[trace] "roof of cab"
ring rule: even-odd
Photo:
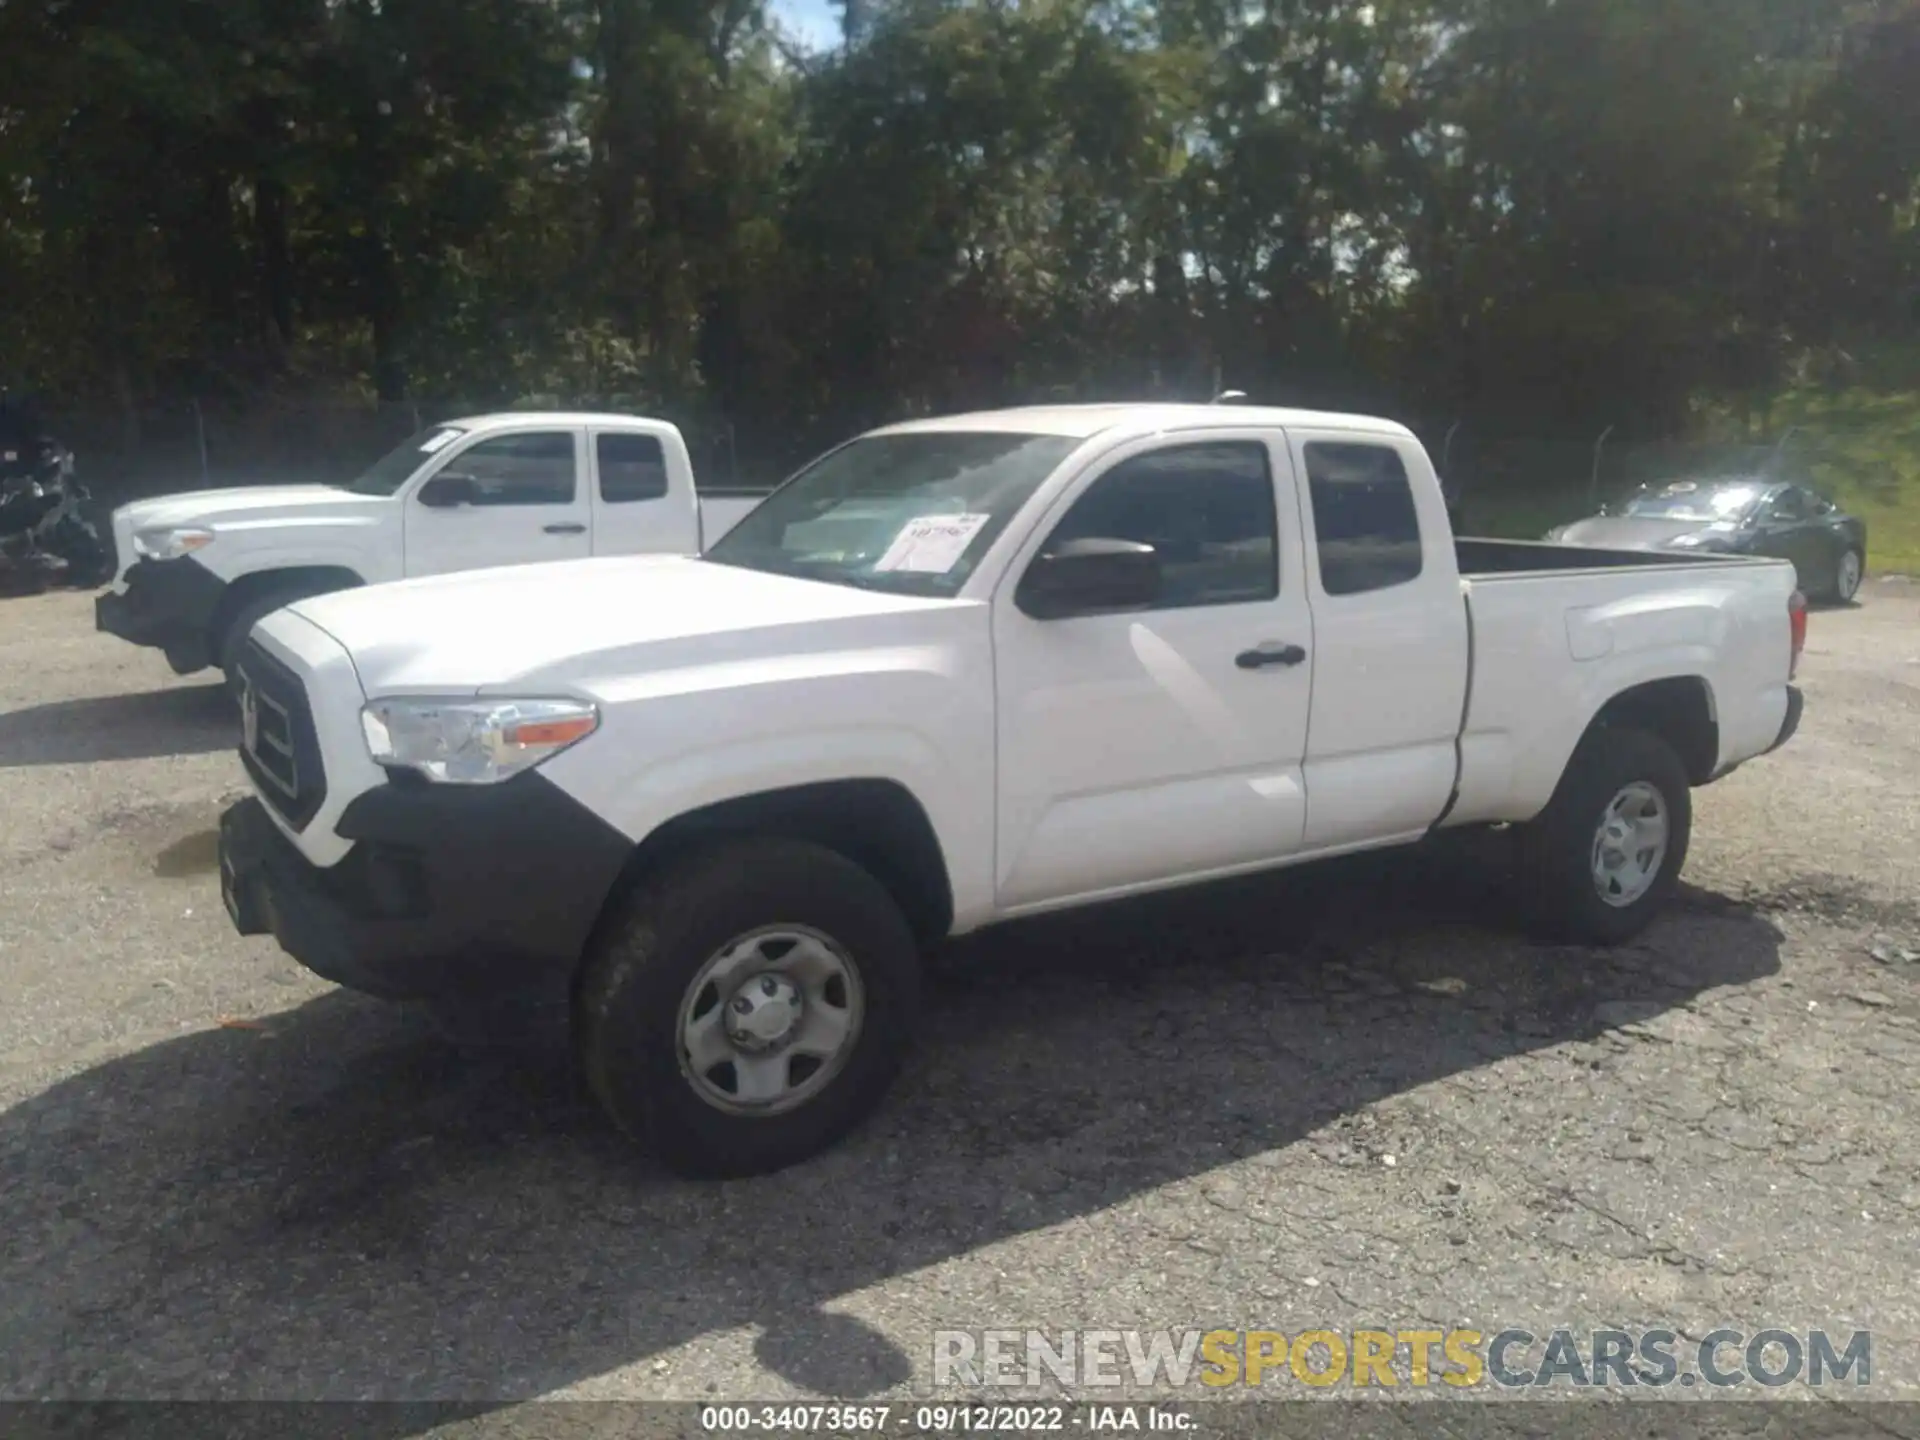
[[[659,418],[628,413],[544,411],[506,411],[461,417],[442,422],[443,426],[473,431],[527,425],[566,426],[640,426],[673,428],[670,423]]]
[[[1414,438],[1411,430],[1397,422],[1363,415],[1260,406],[1150,403],[1097,404],[1019,407],[913,420],[881,428],[875,434],[901,434],[955,432],[1004,432],[1052,435],[1083,439],[1119,428],[1143,433],[1207,426],[1338,429]]]

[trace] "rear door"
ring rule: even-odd
[[[652,553],[694,554],[700,549],[699,513],[693,495],[693,479],[680,446],[667,444],[665,435],[641,429],[591,427],[588,432],[593,514],[592,554],[621,555]]]
[[[1441,814],[1452,791],[1470,664],[1465,605],[1441,493],[1423,449],[1409,438],[1340,431],[1291,430],[1293,466],[1307,481],[1299,490],[1317,651],[1304,779],[1310,800],[1304,844],[1310,851],[1419,835]]]
[[[489,434],[451,450],[434,471],[412,486],[404,506],[405,564],[409,577],[539,561],[584,558],[590,554],[592,516],[581,476],[585,437],[577,428],[545,427]],[[441,509],[423,502],[420,491],[437,476],[465,476],[471,483],[472,502]]]
[[[1191,437],[1161,436],[1134,443],[1096,465],[1038,526],[994,597],[998,749],[997,900],[1003,912],[1041,908],[1073,899],[1260,865],[1296,852],[1307,813],[1301,777],[1315,648],[1285,441],[1278,432],[1231,430]],[[1046,547],[1089,537],[1153,544],[1164,569],[1161,602],[1147,609],[1038,620],[1018,608],[1019,578]]]

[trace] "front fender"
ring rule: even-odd
[[[195,554],[202,564],[229,584],[246,576],[273,571],[312,568],[344,569],[358,575],[364,583],[373,584],[402,578],[397,545],[388,546],[377,522],[365,519],[341,520],[319,519],[311,520],[223,524],[215,527],[216,540]]]
[[[893,782],[915,798],[927,816],[944,859],[957,930],[991,915],[993,900],[995,737],[991,656],[984,626],[955,623],[944,640],[815,649],[793,645],[754,659],[713,659],[681,668],[621,667],[619,674],[567,684],[564,689],[595,696],[603,706],[599,732],[542,766],[543,773],[639,844],[671,820],[718,804],[808,785],[863,780]]]
[[[719,804],[804,786],[842,781],[882,781],[897,784],[920,803],[932,825],[954,901],[956,929],[968,925],[991,906],[991,884],[984,858],[991,855],[991,808],[969,794],[930,738],[899,726],[798,729],[786,734],[684,749],[637,768],[614,783],[592,760],[591,745],[557,757],[541,770],[548,779],[630,838],[637,846],[675,819]]]

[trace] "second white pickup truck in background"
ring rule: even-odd
[[[1428,455],[1405,427],[1366,417],[1237,407],[1093,406],[1004,411],[903,424],[855,439],[802,470],[699,558],[605,560],[403,582],[303,601],[262,621],[241,653],[246,767],[257,792],[221,818],[222,894],[242,934],[268,934],[316,973],[382,996],[568,1014],[583,1070],[614,1120],[685,1170],[739,1175],[787,1164],[824,1147],[878,1103],[913,1029],[922,946],[1011,918],[1503,822],[1513,825],[1528,916],[1554,937],[1605,945],[1631,937],[1656,915],[1687,857],[1693,789],[1782,744],[1796,729],[1805,610],[1787,562],[1454,539]]]
[[[239,644],[262,616],[296,599],[404,578],[523,563],[642,553],[696,554],[731,528],[761,497],[744,493],[698,495],[686,443],[668,422],[625,415],[510,412],[445,422],[407,440],[349,484],[240,487],[172,495],[120,507],[111,519],[117,569],[112,588],[96,601],[96,628],[162,651],[177,674],[213,666],[228,672]]]

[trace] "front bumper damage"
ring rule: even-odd
[[[213,664],[211,628],[228,584],[190,556],[169,560],[139,559],[128,569],[124,593],[107,592],[95,600],[96,629],[140,646],[161,649],[177,674],[189,674]]]
[[[277,826],[258,797],[242,800],[223,813],[218,831],[222,901],[242,935],[272,935],[292,958],[324,979],[386,999],[467,1001],[521,995],[538,1004],[565,1004],[578,961],[604,905],[632,852],[631,842],[550,782],[530,772],[496,786],[466,787],[392,781],[353,799],[334,828],[354,846],[338,865],[314,866]]]

